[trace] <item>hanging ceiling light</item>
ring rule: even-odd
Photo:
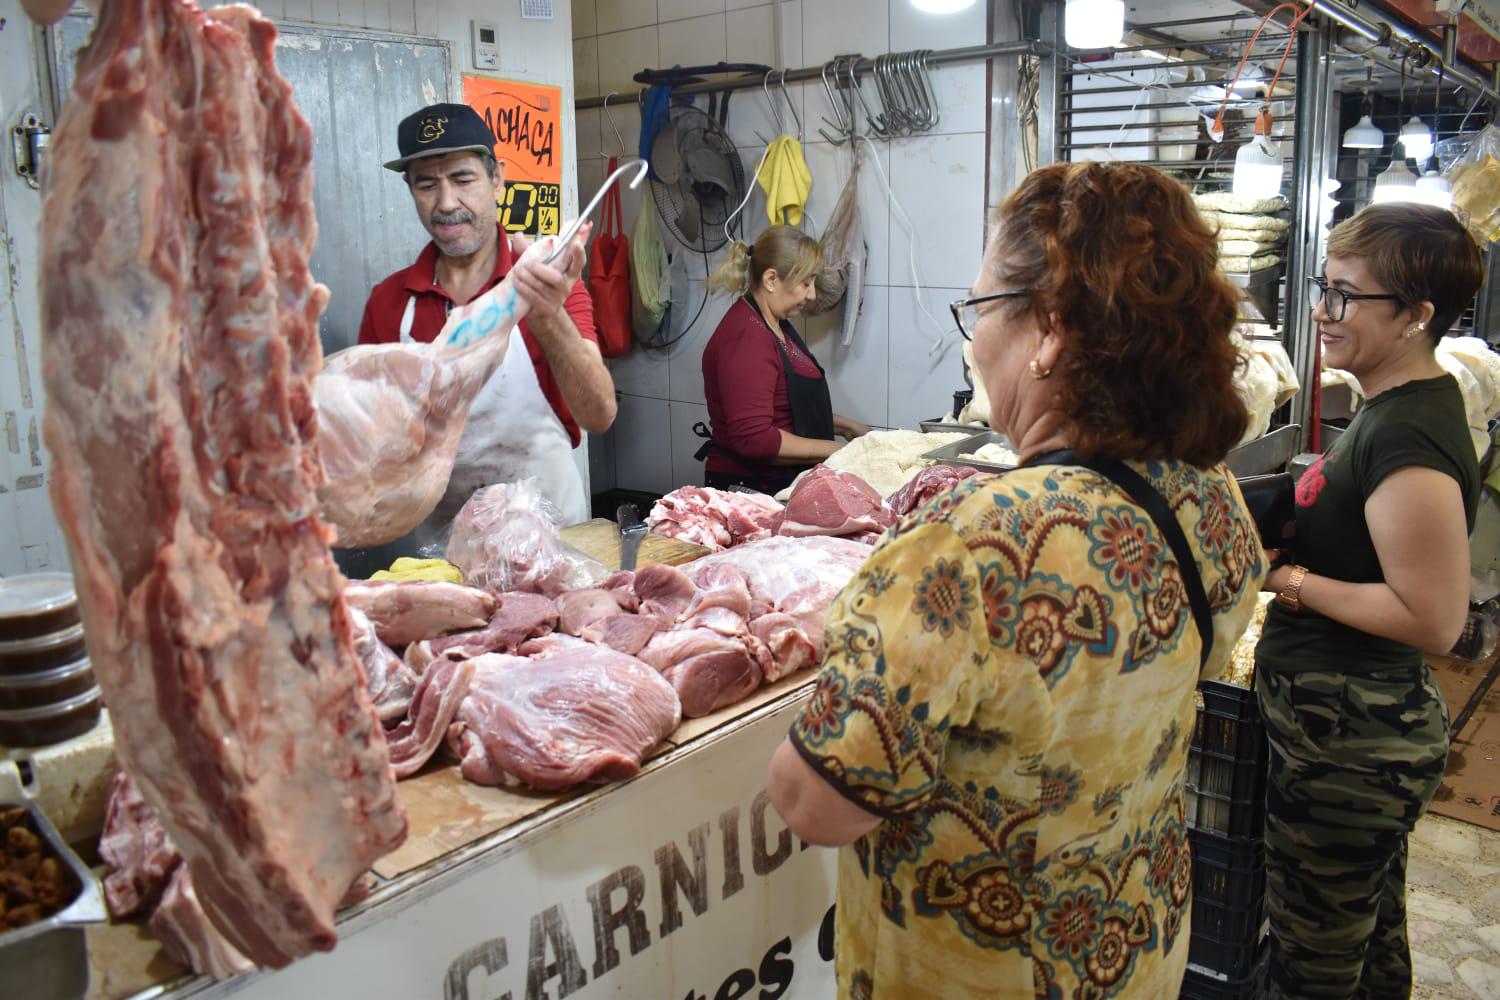
[[[1343,148],[1358,149],[1381,149],[1384,144],[1384,132],[1374,124],[1370,115],[1365,113],[1358,122],[1344,133],[1342,144]]]
[[[1407,167],[1404,159],[1398,156],[1392,158],[1390,165],[1376,178],[1371,201],[1375,204],[1420,200],[1416,186],[1417,178]]]
[[[1384,133],[1372,120],[1372,101],[1371,92],[1374,86],[1373,73],[1373,63],[1366,61],[1367,80],[1363,83],[1362,115],[1355,125],[1344,133],[1342,143],[1343,148],[1360,149],[1378,149],[1384,146]]]
[[[1263,113],[1257,120],[1255,136],[1237,150],[1233,175],[1232,190],[1235,197],[1256,200],[1272,198],[1280,193],[1283,174],[1283,157],[1279,146],[1262,128],[1262,124],[1269,116]]]
[[[1416,200],[1444,209],[1451,209],[1453,201],[1452,187],[1449,181],[1434,169],[1429,169],[1415,181],[1414,187],[1418,196]]]
[[[975,0],[912,0],[912,4],[916,9],[927,13],[942,14],[954,13],[966,9],[974,4]]]
[[[1123,0],[1067,0],[1065,11],[1065,40],[1069,46],[1080,49],[1097,49],[1113,47],[1123,39],[1125,6]]]
[[[1414,114],[1409,121],[1403,126],[1397,140],[1402,146],[1406,157],[1414,159],[1420,164],[1432,156],[1434,141],[1431,129]]]

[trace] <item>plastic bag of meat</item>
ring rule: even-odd
[[[558,528],[561,516],[554,505],[540,492],[538,479],[528,478],[515,483],[496,484],[477,490],[454,519],[445,558],[462,570],[468,583],[496,592],[521,591],[554,596],[562,592],[598,586],[610,575],[604,565],[563,543]]]

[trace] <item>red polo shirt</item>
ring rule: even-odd
[[[402,318],[409,300],[416,298],[410,337],[419,342],[431,342],[442,329],[450,309],[456,305],[448,292],[435,283],[438,248],[430,241],[414,264],[387,277],[372,289],[365,308],[358,339],[361,344],[399,343]],[[530,332],[524,318],[519,325],[542,392],[567,431],[575,448],[581,440],[580,429],[569,409],[541,348]],[[597,344],[591,299],[582,280],[574,285],[565,303],[565,308],[582,337]],[[498,285],[513,265],[514,258],[507,235],[502,229],[499,234],[495,269],[479,294]]]

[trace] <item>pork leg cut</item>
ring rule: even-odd
[[[93,667],[112,716],[117,754],[181,852],[202,910],[238,951],[257,964],[278,966],[336,943],[333,912],[354,881],[406,835],[383,734],[364,688],[317,494],[323,478],[313,384],[321,359],[316,321],[328,297],[306,267],[315,233],[311,194],[312,137],[273,61],[275,28],[250,6],[200,10],[187,0],[110,0],[77,64],[76,85],[53,134],[40,259],[46,442],[53,455],[51,496],[70,551]]]

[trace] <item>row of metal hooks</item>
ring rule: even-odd
[[[880,110],[876,112],[866,100],[858,66],[865,58],[858,54],[838,56],[824,65],[820,75],[835,120],[822,119],[827,128],[818,129],[824,139],[836,145],[847,144],[856,135],[858,123],[855,101],[862,109],[868,133],[882,139],[899,138],[929,131],[940,122],[936,96],[930,77],[931,49],[883,54],[875,58],[872,70]]]

